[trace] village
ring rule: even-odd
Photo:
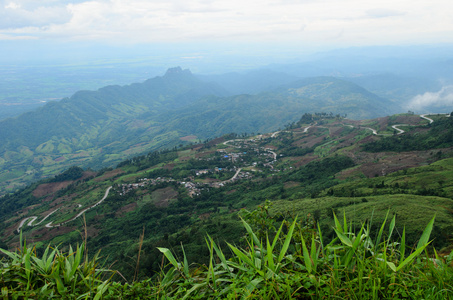
[[[217,149],[215,156],[222,160],[231,162],[232,167],[227,168],[217,167],[210,169],[194,169],[190,170],[193,175],[180,180],[166,177],[148,178],[139,178],[136,183],[128,183],[119,185],[119,195],[123,196],[136,189],[143,188],[149,186],[172,182],[176,184],[184,186],[187,190],[189,196],[193,197],[199,195],[204,189],[211,188],[218,188],[239,180],[246,180],[254,177],[253,173],[257,173],[263,172],[263,168],[268,168],[273,172],[279,172],[273,166],[277,159],[277,154],[269,148],[259,148],[256,143],[257,139],[233,139],[225,142],[222,144],[242,150],[238,152],[229,152],[225,149]],[[223,180],[215,179],[223,174],[233,174],[232,177]],[[214,158],[199,158],[197,160],[211,160]]]

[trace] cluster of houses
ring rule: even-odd
[[[242,171],[236,167],[232,168],[217,168],[211,169],[195,170],[194,173],[197,176],[207,175],[215,172],[230,171],[236,171],[236,174],[230,179],[218,182],[200,183],[190,181],[191,179],[184,181],[177,181],[171,178],[159,177],[155,179],[141,178],[138,183],[122,184],[120,187],[120,195],[124,195],[133,190],[139,188],[143,188],[149,185],[154,185],[166,182],[176,182],[182,185],[187,189],[190,196],[195,196],[200,194],[202,190],[208,187],[221,187],[230,182],[252,178],[253,176],[249,171]],[[263,166],[269,167],[275,171],[273,164],[277,158],[277,154],[269,148],[263,149],[261,151],[253,144],[256,140],[239,140],[237,144],[235,140],[229,142],[235,143],[234,147],[239,148],[247,148],[247,151],[252,152],[256,152],[257,156],[264,157]],[[224,149],[219,149],[216,151],[226,159],[234,163],[244,162],[241,156],[246,155],[246,151],[238,152],[228,152]],[[257,166],[258,162],[252,162],[250,166]],[[208,158],[209,160],[213,158]]]
[[[133,190],[138,188],[145,187],[148,185],[154,185],[159,184],[165,182],[175,182],[176,180],[169,178],[162,177],[158,177],[154,179],[143,178],[139,179],[139,182],[137,183],[121,184],[120,187],[120,191],[119,195],[124,195]]]

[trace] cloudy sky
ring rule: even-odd
[[[311,49],[373,45],[389,45],[439,43],[453,43],[453,3],[449,0],[309,0],[119,0],[0,0],[0,44],[3,48],[3,55],[19,51],[28,52],[20,48],[42,47],[67,43],[101,44],[125,47],[133,47],[137,45],[169,45],[176,48],[180,45],[217,45],[235,43],[246,45],[279,45],[283,48],[304,47]]]

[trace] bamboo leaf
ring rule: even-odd
[[[396,271],[398,271],[402,269],[403,267],[409,263],[425,249],[428,245],[429,244],[426,244],[418,248],[410,255],[403,261],[400,263],[396,269]]]
[[[363,223],[361,229],[358,234],[355,238],[354,242],[351,247],[351,249],[346,257],[345,262],[345,266],[349,266],[349,262],[350,263],[362,240],[362,233],[364,229],[364,224]]]
[[[209,244],[210,253],[209,266],[208,271],[208,275],[206,278],[206,283],[209,284],[209,280],[210,274],[212,276],[212,280],[214,287],[215,290],[216,288],[216,280],[213,263],[213,248],[212,241],[210,245]]]
[[[81,258],[82,260],[83,252],[84,249],[83,244],[79,247],[78,245],[77,250],[77,251],[73,260],[72,261],[71,271],[69,275],[69,277],[72,281],[72,279],[80,264]]]
[[[334,229],[338,237],[341,241],[341,242],[349,247],[352,247],[353,246],[352,243],[349,238],[340,231],[335,228]]]
[[[8,287],[5,286],[1,288],[1,291],[3,299],[8,299]]]
[[[405,246],[406,248],[405,239],[405,228],[404,226],[401,240],[400,253],[400,261],[404,260],[405,254]]]
[[[254,233],[250,226],[246,221],[241,218],[241,220],[246,230],[252,238],[253,242],[257,245],[259,245],[261,244],[259,240],[255,234]]]
[[[239,259],[255,269],[256,269],[256,267],[252,260],[250,258],[237,248],[232,245],[228,243],[227,243],[228,245],[232,250],[238,257]]]
[[[262,280],[263,282],[263,279],[261,278],[257,278],[253,280],[246,286],[247,295],[250,295],[256,287]]]
[[[163,248],[157,247],[158,250],[165,255],[165,256],[174,267],[179,270],[179,265],[175,258],[174,257],[171,252],[168,248]]]
[[[0,248],[0,252],[1,251],[12,259],[13,261],[12,263],[14,264],[19,260],[20,256],[16,253],[11,252],[7,250]]]
[[[71,278],[72,268],[71,262],[70,262],[68,258],[66,258],[64,259],[65,267],[65,271],[64,275],[65,283],[69,283]]]
[[[283,223],[282,223],[274,238],[272,245],[272,249],[274,249],[277,242],[280,234],[283,227]]]
[[[174,267],[171,267],[164,276],[162,280],[161,281],[161,285],[165,286],[166,285],[173,282],[174,280],[175,269],[178,269]]]
[[[198,289],[207,285],[207,283],[205,282],[197,284],[196,284],[192,286],[192,288],[188,290],[182,299],[183,300],[188,298],[186,297],[189,297],[192,292]]]
[[[317,224],[319,239],[320,243],[320,247],[319,250],[323,253],[321,253],[323,257],[324,255],[324,247],[322,234],[319,222]]]
[[[336,228],[339,232],[344,232],[342,227],[335,213],[333,212],[334,219]]]
[[[94,298],[94,300],[99,300],[105,292],[110,284],[107,279],[106,281],[105,281],[97,287],[97,291],[98,290]]]
[[[378,246],[382,237],[383,232],[388,216],[389,212],[388,210],[385,218],[382,224],[377,237],[376,241],[374,245],[376,246],[374,247],[378,247]]]
[[[354,242],[352,246],[353,250],[356,251],[361,243],[362,241],[362,233],[364,230],[364,228],[365,224],[362,224],[362,226],[359,232],[355,238]]]
[[[285,241],[282,248],[277,261],[279,263],[281,262],[283,258],[287,251],[290,244],[295,226],[297,221],[297,216],[290,227],[290,228],[285,239]]]
[[[435,218],[435,216],[434,216],[425,228],[417,245],[417,249],[428,243],[431,232],[432,231]]]
[[[208,235],[209,240],[212,242],[214,249],[217,255],[220,259],[222,265],[224,269],[231,273],[230,269],[228,266],[227,260],[226,259],[223,253],[219,247],[216,244],[212,238]]]
[[[39,259],[38,257],[33,256],[31,257],[39,269],[41,269],[42,272],[46,273],[46,266],[44,260]]]
[[[312,265],[308,249],[307,248],[302,234],[301,233],[301,238],[303,251],[303,255],[305,266],[309,274],[310,273],[311,275],[312,269]]]
[[[273,255],[273,248],[269,241],[269,239],[268,235],[266,235],[267,249],[267,254],[266,252],[268,267],[269,265],[270,270],[275,273],[275,267]]]
[[[396,217],[395,215],[394,215],[390,224],[389,231],[388,239],[390,240],[395,227]]]
[[[53,276],[57,285],[57,289],[58,291],[62,296],[66,294],[66,289],[63,283],[60,278],[58,273],[53,273]]]
[[[347,221],[345,213],[345,211],[343,211],[344,217],[343,215],[344,231],[342,232],[346,233],[348,230],[347,225]]]
[[[392,262],[387,262],[387,264],[393,272],[396,272],[397,270],[395,264]]]
[[[184,248],[181,242],[181,246],[183,254],[183,258],[184,262],[183,271],[186,277],[189,277],[189,272],[188,263]]]

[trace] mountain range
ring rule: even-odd
[[[270,87],[262,92],[263,87],[247,90],[256,94],[233,94],[246,89],[240,88],[231,90],[233,83],[227,84],[225,79],[207,82],[198,78],[189,71],[178,67],[169,69],[164,76],[155,77],[144,82],[123,86],[108,86],[95,91],[79,91],[69,98],[56,102],[51,102],[36,110],[0,122],[0,192],[5,193],[38,179],[52,176],[73,165],[96,169],[113,166],[128,157],[191,142],[214,138],[230,132],[253,133],[275,130],[295,121],[304,113],[321,111],[344,115],[354,119],[373,118],[399,112],[399,106],[393,102],[378,96],[351,82],[331,77],[319,77],[293,81],[291,76],[284,76],[273,84],[269,80],[260,82]],[[244,79],[244,84],[251,81],[255,87],[260,81],[260,76],[251,74]]]

